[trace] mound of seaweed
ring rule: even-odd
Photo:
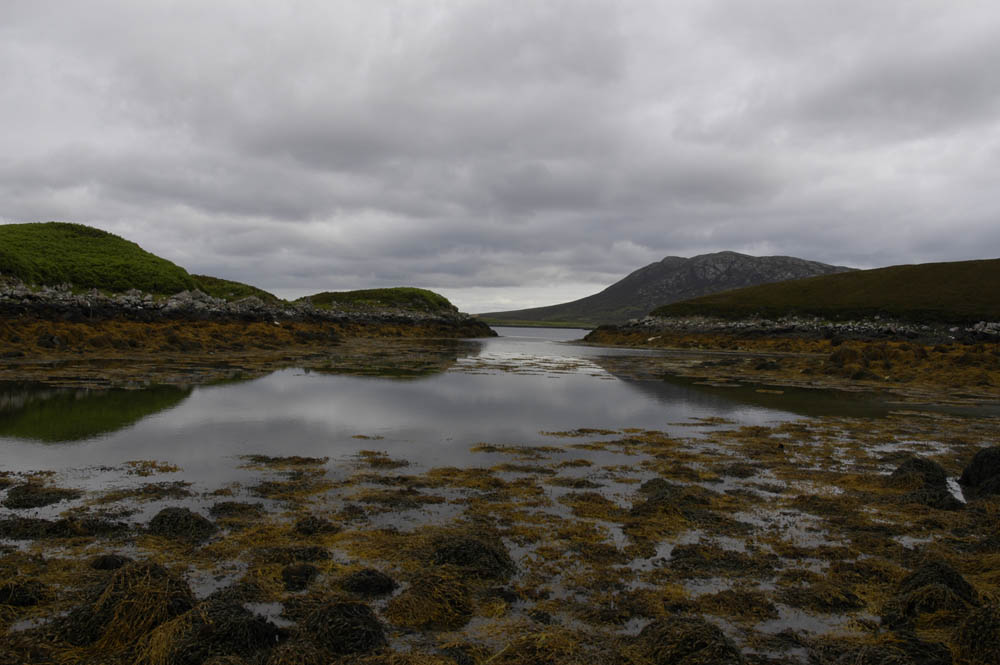
[[[349,592],[365,596],[376,596],[388,594],[395,590],[399,585],[388,575],[375,569],[367,568],[350,574],[340,581],[340,587]]]
[[[957,647],[957,654],[961,662],[968,663],[972,665],[984,665],[1000,663],[1000,607],[996,604],[988,604],[971,612],[958,627],[953,636],[953,641]]]
[[[383,626],[369,606],[363,603],[334,601],[323,604],[312,612],[305,620],[304,628],[316,643],[333,654],[342,655],[364,653],[383,646],[387,643]]]
[[[658,619],[645,627],[636,638],[635,645],[646,660],[654,665],[743,665],[744,660],[738,647],[716,626],[698,616],[673,616]]]
[[[432,556],[433,564],[441,566],[454,566],[473,576],[488,579],[505,579],[516,571],[516,567],[500,538],[484,532],[470,533],[444,534],[434,539],[432,543],[433,550]]]
[[[116,649],[131,645],[158,626],[190,610],[195,604],[193,595],[187,584],[158,564],[151,562],[138,562],[126,565],[116,570],[106,584],[93,590],[85,603],[73,610],[59,622],[58,631],[68,643],[78,646],[95,644],[103,648]]]
[[[932,460],[915,456],[906,460],[889,475],[888,485],[912,490],[901,499],[909,503],[916,503],[940,510],[961,510],[966,506],[949,491],[947,482],[948,476],[943,467]]]
[[[7,508],[14,509],[23,509],[43,507],[66,500],[72,500],[80,497],[82,493],[78,490],[45,486],[39,483],[31,482],[15,486],[9,489],[2,505]]]
[[[151,520],[148,527],[149,534],[195,543],[208,539],[218,529],[211,521],[187,508],[179,507],[169,507],[159,511]]]
[[[415,629],[455,630],[465,625],[471,618],[473,612],[470,590],[461,571],[442,567],[417,573],[412,579],[408,588],[389,602],[386,613],[387,618],[394,624]]]
[[[52,538],[67,538],[105,536],[120,533],[128,529],[128,524],[93,516],[81,516],[49,520],[41,518],[12,517],[0,520],[0,538],[15,540],[30,540]]]
[[[959,479],[959,484],[963,487],[963,491],[975,497],[993,494],[1000,494],[1000,445],[980,450],[965,468]]]
[[[283,638],[283,633],[274,624],[250,612],[237,602],[223,600],[202,603],[190,611],[158,626],[139,645],[139,661],[153,665],[199,665],[219,656],[235,656],[248,659],[265,650],[273,647]]]
[[[943,561],[931,561],[923,565],[901,581],[895,593],[885,604],[881,612],[883,624],[893,628],[911,627],[916,620],[924,618],[936,625],[954,625],[973,607],[979,604],[977,592],[958,571]]]

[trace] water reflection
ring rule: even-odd
[[[582,338],[582,331],[541,331],[534,329],[484,341],[402,346],[406,352],[373,346],[349,364],[319,372],[285,368],[256,380],[190,389],[164,387],[138,391],[7,391],[0,419],[0,449],[6,469],[68,469],[140,459],[164,460],[184,467],[186,479],[217,483],[231,474],[236,456],[248,454],[327,456],[340,461],[365,448],[377,448],[420,465],[458,465],[479,463],[469,448],[479,442],[517,444],[553,443],[543,432],[585,428],[621,429],[631,427],[672,431],[676,423],[719,416],[745,424],[763,424],[808,415],[882,415],[886,408],[828,393],[787,391],[781,395],[756,392],[755,388],[715,389],[678,380],[638,380],[606,371],[608,356],[642,356],[642,352],[576,346],[558,341]],[[59,446],[39,445],[37,441],[68,442]]]
[[[191,395],[192,389],[173,386],[159,386],[141,390],[103,390],[51,388],[15,383],[0,385],[0,436],[49,443],[76,441],[105,435],[131,426],[150,415],[176,407]]]

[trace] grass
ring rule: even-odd
[[[118,292],[134,289],[156,294],[170,294],[197,287],[196,282],[183,268],[143,250],[136,244],[109,233],[79,224],[48,222],[49,223],[0,225],[0,273],[13,276],[29,284],[46,285],[72,284],[75,288],[93,288]]]
[[[734,319],[757,315],[771,317],[790,315],[817,316],[834,320],[846,320],[866,317],[885,316],[911,321],[956,323],[1000,320],[1000,301],[995,297],[1000,290],[1000,259],[905,265],[809,278],[734,290],[662,306],[652,311],[652,316],[682,316],[703,315]]]
[[[411,287],[396,287],[336,292],[322,292],[299,299],[300,301],[309,300],[316,308],[327,309],[338,309],[352,311],[362,311],[372,309],[393,308],[431,313],[443,313],[458,312],[457,308],[443,296],[429,290]]]
[[[192,275],[199,289],[210,296],[233,301],[255,296],[268,303],[278,302],[280,298],[268,292],[248,284],[205,275]]]

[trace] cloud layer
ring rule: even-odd
[[[550,0],[546,2],[167,2],[7,0],[0,12],[0,219],[7,221],[73,220],[111,230],[192,270],[247,281],[291,297],[322,290],[409,284],[440,290],[469,312],[543,305],[587,295],[654,259],[728,249],[757,254],[785,254],[859,267],[1000,256],[1000,76],[1000,9],[990,2],[946,3],[915,0],[855,1],[672,2]]]

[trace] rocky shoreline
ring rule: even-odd
[[[20,282],[0,283],[0,320],[9,323],[17,319],[75,323],[118,321],[145,323],[188,321],[208,321],[222,323],[241,322],[331,324],[356,330],[378,325],[432,327],[439,336],[464,337],[487,337],[496,335],[488,326],[474,317],[456,310],[429,312],[392,308],[372,308],[344,310],[333,308],[318,308],[307,302],[267,302],[255,296],[232,301],[210,296],[200,291],[185,291],[166,297],[159,297],[133,289],[125,293],[107,294],[94,290],[76,294],[69,285],[33,289]]]
[[[721,334],[748,338],[770,336],[873,341],[880,340],[907,340],[927,344],[1000,342],[1000,322],[981,321],[972,325],[962,324],[918,323],[888,318],[876,318],[841,321],[833,321],[815,317],[790,316],[774,319],[760,317],[737,319],[701,316],[691,317],[660,317],[648,316],[617,326],[602,326],[588,335],[586,340],[605,343],[616,335],[632,336],[640,332],[654,337],[657,333],[684,334]]]

